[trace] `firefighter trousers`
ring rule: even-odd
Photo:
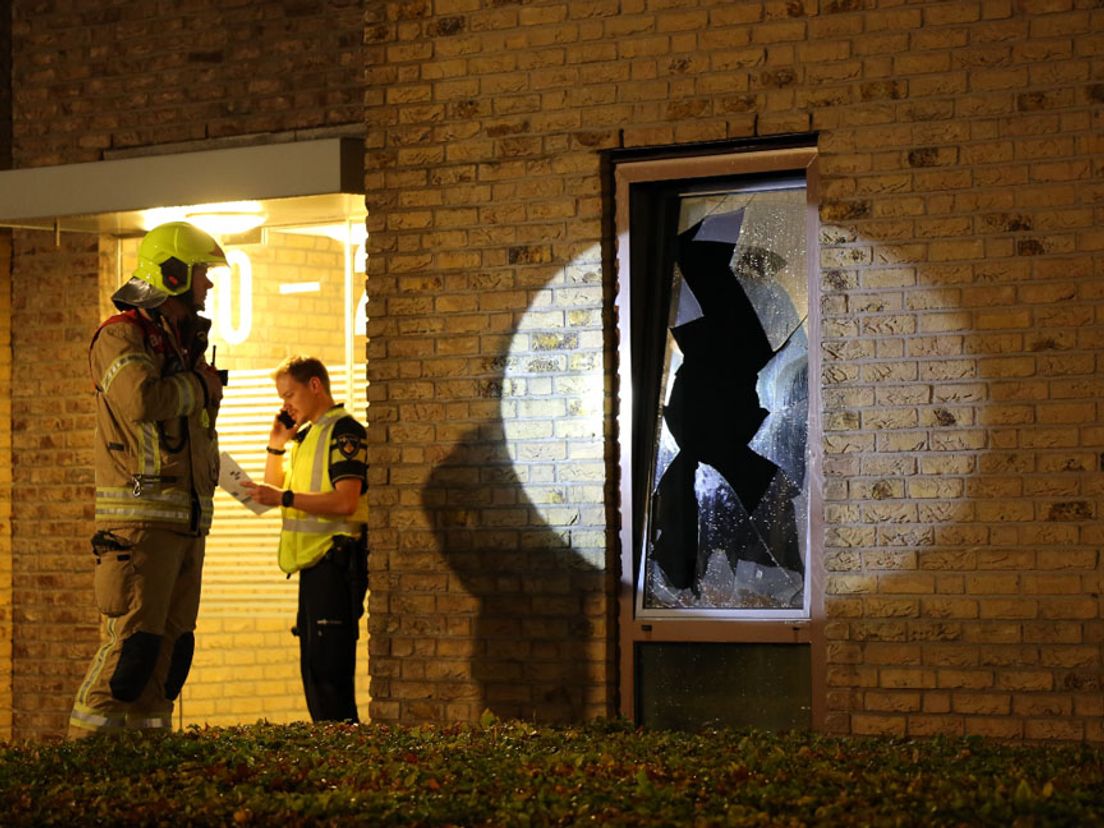
[[[127,527],[97,532],[93,539],[95,601],[100,613],[100,643],[77,694],[68,725],[71,739],[99,732],[124,729],[170,729],[173,705],[188,675],[194,649],[194,632],[199,605],[205,537],[150,528]]]
[[[298,612],[295,632],[299,638],[301,676],[309,713],[313,721],[359,721],[355,695],[356,649],[367,584],[366,549],[362,540],[340,537],[334,538],[334,545],[318,563],[300,571]]]

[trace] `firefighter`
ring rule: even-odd
[[[170,728],[173,705],[191,668],[205,541],[212,518],[212,498],[218,475],[217,417],[224,382],[205,358],[210,321],[199,315],[211,284],[207,268],[226,265],[226,256],[213,238],[190,224],[173,221],[150,230],[140,244],[135,274],[111,298],[119,313],[105,320],[93,336],[88,359],[95,388],[96,423],[94,453],[95,473],[94,598],[100,614],[100,643],[77,694],[68,725],[71,738],[124,729],[157,730]]]
[[[284,507],[277,563],[289,575],[299,572],[299,597],[297,619],[293,632],[299,639],[301,676],[309,713],[314,721],[358,721],[355,693],[356,644],[367,586],[366,511],[367,470],[366,429],[332,399],[327,369],[317,358],[299,356],[285,361],[273,375],[283,406],[273,423],[268,442],[264,484],[248,484],[257,502]]]

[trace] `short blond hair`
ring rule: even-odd
[[[324,364],[317,358],[305,355],[295,355],[284,360],[271,375],[274,380],[284,375],[288,375],[297,382],[305,385],[309,383],[310,379],[316,377],[320,379],[326,393],[330,393],[330,381],[328,372]]]

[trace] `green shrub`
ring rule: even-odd
[[[197,729],[153,736],[128,733],[63,743],[10,745],[0,747],[0,823],[7,825],[447,825],[639,825],[828,826],[873,825],[1104,826],[1104,748],[1082,745],[1049,747],[1002,744],[975,739],[906,740],[717,730],[694,734],[637,730],[622,722],[600,722],[572,727],[543,727],[489,719],[481,726],[403,727],[299,724]]]

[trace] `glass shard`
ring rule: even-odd
[[[691,322],[702,317],[703,313],[699,303],[693,292],[682,278],[679,269],[676,265],[672,291],[672,321],[669,327],[674,328]]]
[[[744,216],[744,210],[737,210],[732,212],[714,213],[704,218],[691,239],[697,242],[719,242],[735,245],[740,237]]]
[[[750,443],[753,450],[785,471],[790,480],[800,483],[804,483],[808,413],[808,362],[807,343],[803,329],[798,329],[760,372],[756,388],[760,401],[769,413]]]

